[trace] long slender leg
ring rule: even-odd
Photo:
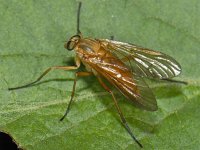
[[[77,65],[73,66],[56,66],[47,68],[36,80],[32,82],[25,85],[12,88],[8,88],[8,90],[14,90],[28,87],[38,82],[39,81],[52,70],[56,69],[65,70],[74,70],[79,68],[80,66],[80,59],[77,57],[75,57],[75,64]]]
[[[66,117],[70,109],[74,96],[76,86],[76,82],[78,77],[88,76],[92,75],[92,72],[76,72],[74,81],[73,88],[71,96],[71,98],[67,107],[65,114],[63,116],[60,120],[61,121]]]
[[[162,79],[162,80],[170,82],[178,83],[187,85],[188,83],[185,81],[176,80],[172,79]]]
[[[39,81],[52,70],[56,69],[65,70],[74,70],[78,68],[77,66],[53,66],[55,67],[50,67],[43,72],[36,80],[32,82],[22,86],[12,88],[8,88],[8,90],[14,90],[28,87],[38,82]]]
[[[98,79],[100,83],[106,91],[108,91],[111,95],[114,102],[116,108],[118,112],[122,122],[124,126],[135,142],[142,148],[143,146],[142,145],[136,138],[128,125],[126,119],[125,119],[123,114],[114,95],[112,91],[107,87],[100,77],[98,77]]]

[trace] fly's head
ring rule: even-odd
[[[70,51],[74,49],[77,45],[78,44],[80,39],[81,39],[81,35],[78,34],[73,36],[65,43],[64,47]]]

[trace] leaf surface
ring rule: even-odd
[[[98,149],[120,150],[139,149],[137,145],[128,134],[122,125],[114,106],[110,95],[104,91],[97,81],[95,77],[83,78],[78,80],[74,103],[67,117],[63,122],[58,122],[64,113],[69,101],[73,85],[74,71],[54,71],[49,74],[38,84],[29,88],[13,91],[7,91],[8,87],[19,86],[34,80],[49,66],[74,65],[73,60],[74,52],[69,52],[63,48],[63,43],[76,33],[76,17],[78,2],[72,0],[66,1],[62,0],[58,1],[35,1],[31,0],[13,1],[0,0],[0,83],[0,130],[9,133],[15,140],[21,148],[33,150],[54,149],[83,149],[87,150]],[[81,15],[81,31],[85,37],[104,38],[109,38],[112,36],[119,41],[128,42],[152,49],[158,50],[173,57],[181,64],[183,70],[182,75],[175,79],[187,81],[188,85],[183,85],[164,82],[150,82],[150,86],[156,96],[159,109],[155,112],[147,112],[136,108],[126,101],[124,97],[118,95],[119,104],[131,128],[138,139],[143,145],[145,149],[200,149],[199,109],[200,103],[200,78],[199,74],[200,38],[200,1],[196,0],[170,0],[166,1],[148,0],[121,1],[119,0],[103,0],[95,1],[83,0]],[[84,70],[83,66],[80,70]]]

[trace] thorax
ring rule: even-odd
[[[108,50],[106,50],[105,46],[100,43],[101,42],[95,39],[85,38],[80,40],[75,49],[77,57],[79,58],[86,68],[87,71],[92,72],[96,75],[99,74],[101,74],[101,72],[98,73],[96,69],[94,69],[95,67],[100,68],[106,71],[115,70],[115,73],[123,71],[128,71],[128,69],[124,63],[115,56]]]

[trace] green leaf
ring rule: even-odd
[[[83,78],[78,80],[75,96],[75,101],[65,121],[59,122],[65,111],[70,98],[73,84],[74,71],[54,71],[49,74],[38,84],[29,88],[22,89],[14,91],[7,91],[8,87],[19,86],[34,80],[48,67],[52,66],[73,65],[73,60],[74,52],[66,51],[63,47],[64,42],[69,38],[76,33],[76,17],[78,2],[73,0],[65,1],[54,1],[14,0],[12,1],[0,0],[0,83],[0,130],[9,133],[22,149],[79,149],[83,150],[104,149],[114,150],[119,149],[125,150],[134,149],[139,149],[138,145],[133,141],[122,125],[114,106],[110,95],[104,91],[97,81],[95,77]],[[159,109],[155,112],[148,112],[136,108],[126,101],[124,97],[118,95],[119,104],[127,120],[129,125],[138,139],[143,145],[145,149],[200,149],[200,133],[199,122],[200,90],[199,86],[200,80],[199,72],[200,40],[200,1],[196,0],[170,0],[166,1],[148,0],[121,1],[119,0],[104,0],[94,1],[84,0],[81,12],[81,31],[85,37],[102,38],[109,38],[113,35],[116,40],[133,43],[149,48],[161,51],[174,57],[182,65],[183,73],[177,79],[186,81],[190,84],[185,85],[163,82],[154,82],[149,84],[155,94],[157,99]],[[81,70],[85,70],[82,66]]]

